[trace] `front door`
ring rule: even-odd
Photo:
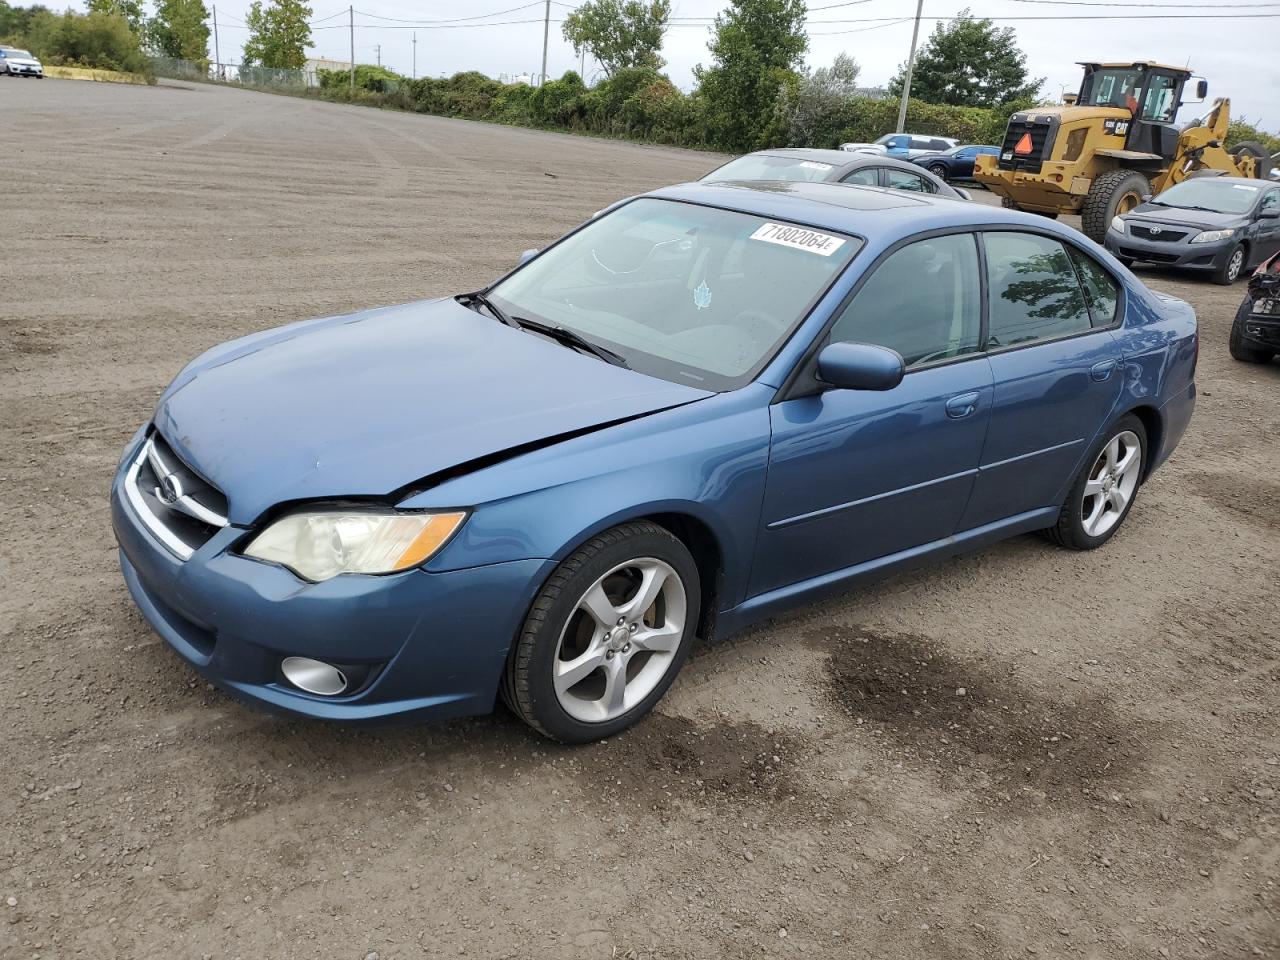
[[[916,241],[893,253],[874,269],[836,320],[827,341],[859,341],[890,347],[902,354],[908,370],[900,385],[889,391],[832,390],[782,401],[771,408],[772,440],[764,509],[749,593],[756,595],[948,537],[956,529],[973,487],[991,407],[992,375],[988,361],[980,352],[981,305],[977,247],[973,234],[961,233]]]

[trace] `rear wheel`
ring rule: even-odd
[[[1248,344],[1245,340],[1245,326],[1252,307],[1252,300],[1247,295],[1235,314],[1229,337],[1229,352],[1236,361],[1258,364],[1270,362],[1275,355],[1273,351]]]
[[[1271,155],[1262,144],[1252,141],[1243,141],[1230,148],[1228,152],[1235,157],[1252,156],[1256,162],[1255,176],[1260,179],[1267,179],[1270,173],[1271,165]]]
[[[1142,197],[1150,193],[1150,184],[1146,177],[1137,171],[1121,169],[1103,175],[1095,179],[1085,199],[1082,211],[1082,228],[1085,235],[1099,244],[1103,243],[1108,225],[1114,217],[1128,213],[1142,202]]]
[[[948,171],[946,165],[941,163],[935,163],[926,168],[933,174],[944,181],[948,180]]]
[[[1057,523],[1046,531],[1050,539],[1069,549],[1088,550],[1098,548],[1115,534],[1132,506],[1145,467],[1147,437],[1142,421],[1129,413],[1114,423],[1091,452],[1064,502]]]
[[[1212,278],[1215,283],[1222,285],[1229,285],[1235,282],[1244,270],[1246,259],[1246,250],[1242,244],[1236,244],[1230,251],[1220,266],[1213,271]]]
[[[559,565],[535,600],[507,666],[502,687],[503,698],[515,713],[544,735],[566,743],[584,743],[611,736],[641,719],[665,693],[684,662],[698,621],[700,605],[699,572],[687,548],[668,531],[647,521],[618,526],[593,538]]]

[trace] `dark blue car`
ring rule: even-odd
[[[1000,147],[983,145],[962,145],[942,152],[926,153],[912,157],[911,162],[928,170],[936,176],[945,181],[956,179],[972,179],[976,158],[981,155],[997,155]]]
[[[1142,484],[1177,444],[1193,412],[1197,322],[1186,303],[1151,293],[1111,256],[1074,232],[1042,218],[945,199],[820,183],[678,185],[618,203],[480,292],[286,326],[216,347],[190,363],[161,396],[153,418],[127,445],[111,494],[123,576],[142,613],[173,648],[209,680],[242,699],[289,713],[346,721],[447,717],[491,711],[498,695],[536,729],[565,742],[615,734],[648,711],[674,680],[695,635],[728,634],[782,610],[884,575],[1033,530],[1073,549],[1097,548],[1118,530]]]

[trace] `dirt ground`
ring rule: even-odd
[[[702,174],[717,157],[211,88],[139,88],[52,80],[0,83],[4,154],[0,260],[0,700],[0,957],[255,958],[695,958],[1280,957],[1280,565],[1280,364],[1258,369],[1230,360],[1227,327],[1244,290],[1149,272],[1150,284],[1192,301],[1202,321],[1199,407],[1187,439],[1142,493],[1123,531],[1102,551],[1073,555],[1028,536],[700,648],[658,711],[630,734],[586,749],[549,746],[505,713],[449,725],[364,731],[270,718],[212,691],[146,627],[119,578],[106,498],[119,451],[182,363],[215,342],[288,321],[473,288],[618,196]]]

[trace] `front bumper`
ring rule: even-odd
[[[315,585],[301,580],[283,568],[242,557],[231,550],[247,531],[227,526],[183,562],[163,547],[143,525],[123,495],[124,469],[117,474],[111,493],[112,517],[124,579],[139,609],[155,631],[203,677],[238,698],[277,712],[345,722],[442,719],[491,711],[508,649],[553,561],[533,559],[434,573],[418,569],[387,576],[341,576]],[[291,655],[370,667],[370,680],[353,694],[326,698],[292,688],[280,673],[280,660]]]
[[[42,67],[38,66],[14,65],[8,65],[7,70],[11,75],[20,76],[41,76],[43,72]]]
[[[1167,242],[1135,237],[1127,232],[1122,233],[1109,226],[1103,244],[1109,252],[1120,258],[1195,270],[1214,270],[1222,267],[1238,241],[1232,237],[1217,241],[1193,244],[1186,240]]]
[[[1251,311],[1242,324],[1240,332],[1242,338],[1246,343],[1271,350],[1280,351],[1280,314],[1260,314],[1252,312],[1252,307],[1256,300],[1251,299]],[[1280,296],[1280,289],[1275,292]]]

